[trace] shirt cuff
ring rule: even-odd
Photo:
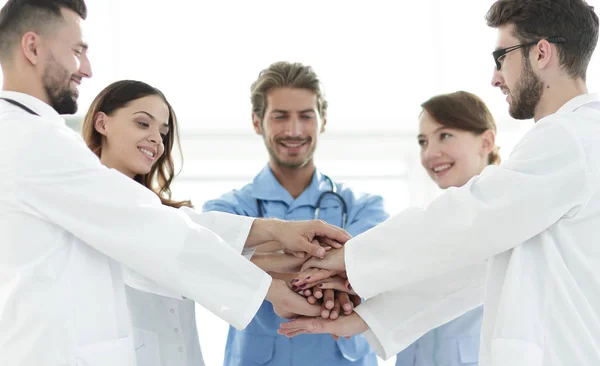
[[[237,233],[232,235],[233,239],[230,244],[238,253],[242,253],[247,259],[250,259],[254,253],[254,249],[250,249],[246,250],[245,247],[246,242],[255,218],[250,217],[246,217],[240,216],[239,228]],[[247,257],[248,253],[250,257]]]
[[[272,277],[265,272],[261,282],[261,283],[254,297],[250,301],[241,321],[242,326],[241,328],[235,327],[236,329],[241,330],[245,329],[250,322],[255,316],[266,297],[269,289],[272,282]]]
[[[376,318],[369,310],[367,304],[363,303],[354,309],[357,313],[370,328],[362,334],[370,345],[380,358],[387,360],[396,354],[389,352],[390,348],[390,344],[386,344],[386,334],[385,329]]]
[[[371,291],[368,290],[368,285],[363,283],[355,260],[356,256],[354,253],[354,246],[351,239],[344,247],[344,259],[346,270],[347,278],[352,287],[354,292],[362,298],[367,299],[372,296]]]

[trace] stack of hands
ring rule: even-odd
[[[273,283],[266,299],[272,303],[276,314],[281,317],[294,320],[282,324],[279,333],[291,337],[299,334],[312,333],[331,333],[334,338],[350,336],[361,333],[368,329],[363,320],[354,312],[354,308],[361,303],[361,299],[353,290],[347,278],[345,269],[343,244],[350,239],[350,235],[341,229],[315,220],[300,222],[286,222],[289,226],[280,242],[281,246],[275,246],[284,249],[274,252],[257,252],[251,260],[273,277]]]

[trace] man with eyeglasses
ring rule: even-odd
[[[425,209],[410,208],[347,243],[343,248],[331,251],[323,260],[309,260],[305,266],[326,269],[336,274],[344,271],[355,292],[367,300],[356,308],[354,314],[335,321],[305,318],[282,324],[280,332],[289,335],[308,333],[329,333],[346,336],[363,332],[380,356],[388,358],[431,329],[471,309],[483,299],[484,309],[479,365],[484,366],[569,366],[600,365],[600,200],[600,97],[588,93],[586,82],[587,67],[597,44],[599,21],[594,9],[582,0],[497,0],[487,14],[487,24],[498,30],[497,48],[493,54],[496,65],[491,83],[506,95],[510,115],[517,119],[533,119],[536,123],[517,145],[508,159],[500,166],[490,166],[464,186],[444,192]],[[487,279],[476,276],[477,270],[486,265]],[[296,285],[312,283],[301,279]]]

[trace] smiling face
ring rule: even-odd
[[[461,186],[468,182],[472,177],[479,174],[488,164],[488,156],[494,143],[489,140],[489,133],[478,135],[471,132],[448,128],[433,119],[425,109],[420,116],[418,141],[421,148],[421,164],[440,188],[444,189],[455,186]]]
[[[253,123],[256,133],[262,135],[270,157],[271,164],[288,169],[298,169],[312,165],[319,134],[323,131],[325,123],[318,111],[316,94],[306,89],[282,87],[271,90],[266,97],[267,105],[262,122],[255,113],[253,117]]]
[[[94,119],[94,126],[97,131],[104,136],[101,151],[101,160],[104,165],[116,169],[130,177],[149,173],[153,165],[162,155],[164,151],[163,139],[169,132],[169,108],[163,99],[156,95],[150,95],[132,101],[122,108],[115,110],[110,116],[101,112],[97,113]]]
[[[43,87],[50,105],[60,114],[73,114],[78,110],[77,101],[79,94],[78,88],[84,78],[92,77],[91,65],[87,55],[87,45],[83,39],[82,24],[83,20],[73,11],[62,9],[62,13],[64,20],[54,34],[46,40],[45,47],[40,47],[40,52],[44,54],[43,60],[40,65]]]

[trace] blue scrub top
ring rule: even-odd
[[[404,350],[397,354],[396,366],[477,366],[479,354],[480,334],[482,324],[483,312],[483,306],[479,306],[452,321],[430,331],[424,335]]]
[[[364,337],[360,336],[335,341],[330,335],[300,335],[290,339],[278,334],[279,324],[288,320],[279,317],[274,313],[272,305],[265,301],[247,328],[241,332],[230,326],[226,347],[224,366],[252,366],[256,365],[291,366],[323,365],[340,366],[344,365],[363,366],[377,366],[377,358]],[[291,220],[302,220],[313,219],[317,201],[322,192],[331,190],[331,182],[316,169],[309,187],[295,199],[280,185],[267,165],[254,179],[240,190],[234,190],[204,204],[203,211],[218,211],[254,217],[258,216],[257,200],[261,200],[264,217]],[[390,216],[385,212],[383,200],[380,196],[357,193],[345,185],[335,182],[337,191],[346,200],[348,215],[346,229],[351,235],[355,236],[386,220]],[[328,195],[322,200],[319,218],[333,225],[341,226],[341,203],[332,195]]]

